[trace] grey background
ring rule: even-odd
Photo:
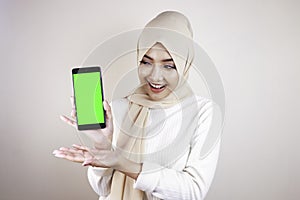
[[[227,101],[226,123],[224,128],[222,145],[219,162],[214,181],[206,200],[250,200],[254,199],[291,200],[299,199],[300,173],[299,141],[300,97],[300,63],[299,59],[300,45],[300,2],[291,0],[257,1],[250,0],[238,1],[231,0],[225,1],[190,1],[159,0],[145,1],[66,1],[0,0],[0,58],[1,62],[0,85],[1,96],[0,133],[0,151],[1,159],[0,182],[0,199],[98,199],[87,183],[86,169],[77,164],[54,158],[50,153],[57,147],[78,143],[75,130],[60,121],[59,115],[63,113],[68,114],[70,110],[69,98],[71,90],[70,68],[80,64],[92,49],[99,43],[120,32],[141,27],[159,12],[169,9],[179,10],[188,16],[194,28],[195,40],[203,47],[214,62],[223,80]]]

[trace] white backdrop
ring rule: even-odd
[[[125,31],[143,27],[150,19],[163,10],[177,10],[183,12],[190,20],[194,29],[195,41],[203,47],[216,65],[224,84],[227,101],[226,123],[224,129],[222,146],[216,175],[206,200],[283,200],[299,200],[300,175],[299,171],[300,155],[299,135],[300,105],[300,63],[299,59],[300,45],[300,2],[289,0],[243,0],[213,1],[197,0],[176,1],[172,0],[132,1],[90,1],[68,0],[62,1],[0,0],[0,52],[1,68],[0,89],[1,93],[0,132],[0,151],[1,159],[0,182],[0,200],[33,199],[57,200],[74,199],[98,199],[87,183],[86,169],[77,164],[54,158],[51,153],[57,147],[78,143],[75,130],[60,121],[59,114],[69,114],[71,89],[70,68],[80,64],[93,48],[113,35]]]

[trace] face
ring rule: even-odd
[[[168,96],[175,89],[177,85],[179,80],[179,76],[174,62],[172,58],[166,48],[160,43],[157,43],[149,49],[143,57],[140,63],[138,70],[139,78],[142,85],[143,83],[143,88],[152,100],[160,100]]]

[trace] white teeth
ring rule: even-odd
[[[151,86],[157,89],[159,89],[163,87],[165,85],[157,85],[150,83],[149,83]]]

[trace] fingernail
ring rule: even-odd
[[[59,150],[55,150],[54,149],[53,154],[56,154],[63,153]]]
[[[64,158],[64,155],[62,154],[56,154],[53,156],[60,158]]]

